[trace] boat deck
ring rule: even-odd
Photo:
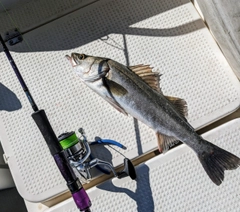
[[[160,85],[165,95],[181,97],[187,101],[189,110],[187,119],[193,127],[201,133],[208,126],[213,129],[203,135],[210,141],[240,156],[239,141],[239,118],[216,128],[214,124],[225,122],[228,115],[234,113],[234,118],[240,117],[238,109],[240,104],[240,83],[193,4],[189,0],[117,1],[108,0],[90,1],[37,0],[28,2],[10,11],[3,10],[0,14],[0,31],[2,35],[10,29],[17,27],[23,35],[23,41],[9,48],[38,106],[45,110],[57,136],[66,131],[77,131],[78,127],[83,127],[89,140],[94,140],[95,136],[116,140],[128,148],[119,151],[129,158],[134,160],[135,164],[144,163],[137,166],[138,177],[136,181],[112,179],[106,180],[108,177],[97,174],[95,180],[87,186],[91,198],[94,211],[214,211],[227,210],[236,211],[239,206],[239,170],[227,172],[224,183],[218,188],[211,182],[192,151],[184,145],[177,146],[164,155],[155,156],[157,143],[154,132],[145,125],[129,116],[125,116],[118,112],[81,82],[64,56],[76,52],[111,58],[126,65],[149,64],[162,75]],[[65,183],[56,166],[40,133],[31,117],[32,110],[1,48],[0,50],[0,98],[0,138],[8,164],[18,191],[27,203],[28,210],[32,212],[49,211],[77,211],[71,198],[63,201],[52,207],[60,199],[56,196],[69,197]],[[123,164],[123,157],[109,147],[93,147],[94,155],[103,160],[111,161],[115,168]],[[105,183],[96,186],[100,181]]]

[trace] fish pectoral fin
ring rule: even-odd
[[[106,78],[105,77],[105,82],[107,86],[107,87],[111,93],[112,95],[121,96],[125,96],[123,95],[127,94],[127,90],[122,86],[115,82]]]
[[[174,106],[177,111],[184,117],[187,117],[188,113],[188,111],[187,104],[185,100],[180,98],[168,96],[165,96]]]
[[[116,109],[120,112],[127,116],[128,116],[128,114],[115,100],[109,97],[106,97],[105,100],[109,103]]]
[[[107,91],[107,96],[106,94],[105,100],[108,102],[116,109],[120,112],[124,114],[124,115],[128,115],[127,113],[114,98],[114,96],[124,96],[127,92],[127,90],[123,87],[117,83],[107,78],[104,78],[103,81],[104,87],[105,87]]]
[[[179,142],[179,140],[178,140],[174,137],[161,134],[157,132],[156,134],[158,143],[159,152],[160,152],[164,153],[168,151],[168,149]]]

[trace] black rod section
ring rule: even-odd
[[[54,132],[44,110],[39,110],[32,97],[19,71],[4,41],[0,34],[0,40],[2,44],[5,53],[17,77],[20,82],[23,89],[34,111],[36,111],[31,115],[34,120],[45,140],[52,155],[62,175],[66,181],[68,187],[77,206],[81,211],[90,212],[91,201],[90,200],[79,179],[78,179],[64,154],[64,153]]]
[[[1,35],[0,36],[0,40],[3,47],[3,49],[13,69],[23,89],[32,107],[35,112],[38,111],[38,108],[32,96],[31,95],[30,91],[29,91],[27,86],[24,81],[19,70],[16,65],[7,47]]]
[[[38,110],[32,114],[32,117],[34,120],[46,142],[50,151],[52,156],[53,156],[56,154],[57,154],[62,151],[62,149],[56,136],[48,119],[44,110]]]

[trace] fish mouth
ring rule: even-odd
[[[79,64],[77,64],[75,59],[76,59],[73,53],[72,52],[71,56],[67,55],[65,55],[65,57],[68,61],[69,60],[70,63],[72,67],[75,67]],[[93,64],[94,64],[95,60],[94,60],[92,64],[91,64],[89,69],[86,73],[88,74],[89,73],[91,69]]]
[[[77,63],[77,58],[75,54],[73,53],[72,52],[71,56],[67,55],[65,55],[65,59],[66,57],[67,61],[68,59],[72,67],[75,67],[79,65],[78,61]],[[89,69],[83,74],[89,74],[92,68],[92,67],[96,61],[96,59],[90,64]],[[105,68],[101,71],[104,72],[100,75],[106,75],[110,69],[108,65],[107,67],[103,67]],[[106,62],[109,60],[107,59],[105,60],[103,61]]]
[[[72,67],[78,66],[77,65],[77,64],[75,60],[74,59],[73,55],[69,56],[70,55],[66,55],[65,57],[68,61],[69,60],[70,63]]]

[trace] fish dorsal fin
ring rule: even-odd
[[[156,133],[158,144],[159,151],[163,153],[167,152],[169,148],[170,148],[175,145],[180,141],[178,140],[174,137],[168,136],[158,133]]]
[[[162,92],[159,85],[161,75],[159,73],[153,72],[153,68],[148,65],[138,64],[140,65],[131,66],[127,67],[144,80],[150,87],[159,92],[162,93]],[[184,117],[188,116],[187,115],[188,110],[187,109],[187,104],[185,100],[180,98],[168,96],[165,96],[174,106],[177,111]]]
[[[188,113],[188,111],[187,104],[185,100],[180,98],[168,96],[165,96],[174,106],[177,111],[184,117],[187,117]]]
[[[160,78],[160,74],[155,72],[153,72],[153,68],[148,65],[138,64],[140,65],[131,66],[127,67],[131,70],[140,77],[141,77],[143,81],[145,81],[150,87],[159,92],[161,92],[161,90],[159,84]]]

